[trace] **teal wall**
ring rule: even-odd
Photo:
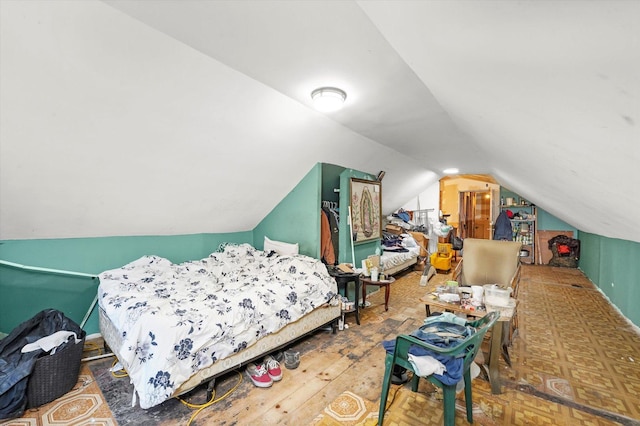
[[[636,308],[640,303],[640,249],[640,243],[605,237],[580,231],[576,228],[559,219],[538,207],[537,212],[537,229],[544,230],[573,231],[574,238],[580,240],[581,248],[579,267],[585,274],[631,322],[640,327],[640,310]],[[513,197],[520,199],[519,195],[505,188],[501,188],[501,197]]]
[[[537,229],[542,230],[572,231],[574,238],[579,238],[579,234],[578,229],[559,219],[537,206]]]
[[[589,278],[630,321],[640,327],[640,311],[637,307],[640,303],[640,247],[640,243],[629,241],[604,237],[582,231],[580,232],[581,252],[579,267]]]
[[[324,201],[331,201],[339,203],[340,201],[340,176],[345,170],[345,168],[340,166],[324,163],[322,165],[322,195],[321,199]]]
[[[35,240],[8,240],[0,242],[0,259],[12,262],[41,267],[69,270],[86,273],[95,274],[107,269],[118,267],[142,256],[151,254],[165,257],[176,263],[203,257],[216,250],[221,242],[244,242],[253,243],[251,231],[227,234],[201,234],[170,236],[132,236],[89,238]]]
[[[318,163],[312,169],[280,203],[263,219],[253,231],[253,236],[256,248],[263,249],[265,235],[270,239],[290,243],[299,243],[299,253],[316,258],[320,258],[320,206],[322,165]]]
[[[341,207],[339,262],[351,263],[351,241],[347,218],[351,177],[374,180],[374,176],[354,170],[328,164],[317,164],[253,231],[218,234],[204,234],[169,236],[134,236],[38,240],[9,240],[0,242],[0,259],[18,264],[97,275],[102,271],[119,267],[144,255],[155,254],[177,263],[205,257],[216,250],[224,242],[247,243],[262,249],[264,234],[276,240],[299,243],[301,253],[319,258],[321,199],[338,200]],[[83,320],[95,296],[98,283],[97,279],[25,270],[0,264],[0,332],[9,332],[20,323],[45,308],[57,308],[79,323]],[[580,231],[581,249],[580,268],[634,324],[640,325],[640,310],[634,308],[640,304],[640,243],[608,238]],[[539,209],[539,229],[572,230],[578,236],[578,230]],[[356,267],[379,246],[378,241],[354,245]],[[94,308],[84,327],[89,334],[99,332],[97,314]]]
[[[0,265],[0,332],[8,333],[19,324],[44,309],[53,308],[60,310],[77,323],[81,324],[95,297],[99,281],[98,279],[29,271]],[[92,316],[87,323],[85,328],[89,333],[96,332],[98,327],[97,316]]]
[[[381,246],[380,240],[365,242],[353,245],[353,241],[348,219],[348,206],[350,206],[350,179],[354,178],[368,180],[376,180],[376,177],[366,173],[351,169],[344,169],[340,174],[339,180],[340,184],[340,205],[339,242],[339,262],[344,263],[353,264],[353,258],[355,255],[355,268],[361,268],[361,261],[371,255],[375,254],[376,248]],[[354,296],[355,290],[355,285],[352,285],[347,291],[347,295],[350,299],[361,298],[360,294]],[[374,287],[372,291],[376,291]]]
[[[366,173],[351,169],[345,169],[340,176],[340,195],[341,217],[339,228],[339,245],[340,249],[339,262],[353,264],[352,249],[353,242],[347,218],[348,216],[348,207],[350,204],[350,179],[355,178],[369,180],[376,180],[376,177]],[[371,255],[374,255],[377,247],[381,245],[379,240],[370,242],[366,242],[354,245],[355,263],[356,268],[361,267],[361,261]]]
[[[222,242],[248,243],[253,244],[252,232],[237,232],[239,233],[166,236],[141,236],[32,240],[8,240],[0,242],[0,259],[22,265],[78,272],[96,275],[105,270],[116,268],[146,255],[156,255],[167,258],[175,263],[202,258],[217,250]],[[79,323],[83,320],[96,294],[98,283],[97,279],[41,272],[31,272],[0,264],[0,332],[8,333],[19,324],[44,308],[53,308],[63,311],[70,318]],[[98,332],[97,312],[94,308],[84,328],[89,334]]]
[[[119,267],[145,255],[157,255],[168,259],[175,263],[202,258],[217,250],[220,244],[225,242],[248,243],[262,249],[265,235],[271,239],[300,244],[300,253],[316,258],[320,258],[320,208],[322,199],[339,201],[341,206],[349,206],[349,178],[376,179],[372,175],[334,165],[318,163],[308,173],[280,203],[251,231],[220,234],[203,234],[168,236],[136,236],[34,240],[9,240],[0,242],[0,260],[28,266],[70,271],[96,275],[103,271]],[[27,271],[12,266],[0,265],[0,332],[8,333],[19,324],[41,310],[47,308],[59,309],[80,324],[89,310],[96,294],[98,279],[53,273]],[[347,220],[341,220],[340,231],[345,240],[341,239],[338,258],[351,264],[351,250]],[[375,252],[378,242],[358,244],[355,248],[357,263]],[[94,308],[84,327],[88,334],[99,332],[97,312]]]

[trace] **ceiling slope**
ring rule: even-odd
[[[385,206],[399,205],[437,181],[437,176],[414,159],[355,132],[262,83],[144,24],[101,2],[3,1],[0,5],[0,193],[0,239],[64,238],[125,235],[161,235],[233,232],[253,229],[319,161],[376,174],[383,169],[393,170],[384,182],[397,190],[383,192]]]
[[[344,109],[329,116],[354,131],[419,161],[432,170],[438,171],[451,166],[457,153],[466,149],[476,161],[481,154],[469,137],[461,133],[429,90],[388,43],[354,1],[306,1],[168,1],[164,0],[120,1],[106,0],[107,3],[150,26],[310,107],[311,103],[310,92],[321,86],[337,86],[349,94]],[[457,159],[456,164],[465,163],[466,158]],[[466,163],[466,167],[473,167],[477,161]]]
[[[350,94],[345,110],[330,117],[358,133],[420,161],[425,167],[439,174],[445,167],[456,166],[464,173],[492,173],[501,183],[580,229],[617,238],[640,240],[640,223],[630,220],[628,212],[640,209],[640,197],[634,197],[639,180],[632,167],[639,159],[638,103],[640,67],[639,30],[640,2],[618,1],[526,2],[480,1],[416,1],[192,2],[113,2],[109,4],[308,106],[311,89],[326,84],[340,86]]]
[[[444,168],[458,167],[461,173],[490,173],[502,184],[583,231],[640,242],[638,178],[635,169],[640,162],[639,104],[640,84],[640,2],[624,1],[511,2],[497,1],[304,1],[110,0],[102,2],[2,2],[2,106],[12,106],[11,114],[2,111],[2,172],[35,184],[29,174],[52,166],[15,162],[49,130],[73,127],[78,116],[85,118],[75,132],[62,133],[70,151],[95,144],[113,148],[106,160],[116,161],[119,143],[138,155],[117,182],[140,179],[134,163],[152,151],[154,163],[145,163],[146,179],[160,178],[155,194],[170,190],[189,210],[152,211],[153,224],[149,226],[135,213],[121,221],[112,218],[113,203],[132,206],[130,212],[147,211],[148,196],[118,193],[119,184],[89,175],[87,186],[98,184],[105,196],[82,210],[79,218],[108,216],[114,223],[96,230],[93,223],[78,231],[79,220],[70,220],[68,232],[105,234],[209,232],[252,228],[318,160],[374,173],[385,169],[384,210],[395,210],[437,180]],[[310,91],[323,85],[336,85],[349,93],[344,110],[323,116],[311,110]],[[11,217],[22,228],[12,236],[42,236],[42,228],[34,231],[16,206]],[[43,203],[25,204],[18,190],[1,182],[3,195],[34,212]],[[56,185],[69,209],[79,207],[63,177]],[[208,199],[183,182],[202,183],[217,196],[217,203]],[[47,123],[55,113],[67,119],[36,131],[29,127],[36,118]],[[44,189],[45,206],[66,210]],[[77,93],[58,86],[68,79],[79,85]],[[154,151],[159,145],[170,150],[169,160]],[[116,108],[123,99],[132,99],[124,114]],[[166,167],[181,179],[163,178]],[[202,162],[217,160],[209,171]],[[69,164],[65,158],[59,158],[58,168]],[[66,95],[66,104],[52,101]],[[100,148],[81,153],[83,159]],[[169,228],[157,224],[171,220]],[[184,160],[176,165],[175,154]]]
[[[640,242],[640,222],[636,219],[640,210],[640,178],[637,172],[640,156],[640,1],[569,1],[565,2],[491,1],[368,2],[363,0],[360,5],[385,37],[431,91],[462,131],[467,134],[490,156],[491,172],[499,182],[583,231]]]

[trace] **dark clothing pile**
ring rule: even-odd
[[[64,330],[74,332],[79,337],[84,337],[85,333],[77,324],[65,316],[62,312],[52,309],[47,309],[40,312],[30,319],[17,326],[11,333],[0,341],[0,420],[18,417],[22,416],[27,406],[27,387],[29,379],[38,358],[47,354],[44,350],[40,349],[24,353],[20,352],[24,346],[37,341],[42,338]]]
[[[399,235],[394,234],[389,232],[383,231],[383,236],[381,241],[383,248],[383,250],[387,251],[400,252],[405,252],[410,251],[402,245],[403,238]]]

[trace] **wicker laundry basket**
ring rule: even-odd
[[[77,344],[72,337],[64,348],[58,350],[52,355],[47,354],[39,358],[36,362],[27,386],[27,408],[34,408],[43,405],[56,399],[70,391],[76,384],[78,379],[86,333],[83,331]]]

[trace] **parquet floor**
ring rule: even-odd
[[[510,349],[512,364],[511,369],[501,360],[500,371],[504,380],[502,395],[492,395],[488,381],[474,380],[474,411],[482,416],[477,420],[481,424],[514,425],[640,425],[640,335],[637,329],[623,317],[579,270],[544,266],[524,266],[519,293],[518,321],[519,329]],[[385,420],[385,425],[414,424],[441,424],[442,420],[428,421],[429,413],[426,409],[416,408],[422,412],[411,420],[400,410],[391,409]],[[456,424],[467,424],[462,408],[456,420]],[[441,408],[433,406],[431,410],[441,413]],[[426,401],[417,401],[413,406],[418,407]],[[427,404],[436,399],[425,397]]]
[[[640,336],[638,329],[624,319],[619,313],[579,270],[541,266],[524,266],[519,294],[519,329],[510,350],[513,367],[508,367],[501,359],[502,394],[492,396],[489,383],[479,377],[473,381],[475,423],[483,425],[640,425]],[[384,361],[384,350],[380,343],[400,333],[408,333],[421,325],[425,314],[424,306],[417,301],[427,290],[419,285],[420,272],[407,272],[392,285],[389,311],[384,310],[383,291],[368,296],[371,306],[361,310],[361,326],[356,325],[353,316],[348,317],[349,328],[334,335],[321,330],[292,346],[302,354],[299,369],[284,371],[284,379],[268,389],[255,388],[245,377],[234,392],[199,413],[191,425],[372,425],[376,424]],[[24,417],[1,425],[78,425],[85,424],[186,425],[194,411],[174,399],[150,410],[131,407],[131,388],[126,378],[116,380],[107,371],[112,361],[107,359],[85,364],[78,386],[68,396],[26,413]],[[384,425],[442,425],[442,403],[432,386],[422,381],[418,393],[411,392],[408,385],[392,387],[390,406],[385,417]],[[232,373],[218,380],[216,395],[221,396],[235,385],[244,374]],[[464,402],[460,399],[456,425],[467,424],[464,414]],[[204,402],[204,389],[199,389],[186,397],[194,401]],[[431,280],[444,281],[450,276],[439,274]]]

